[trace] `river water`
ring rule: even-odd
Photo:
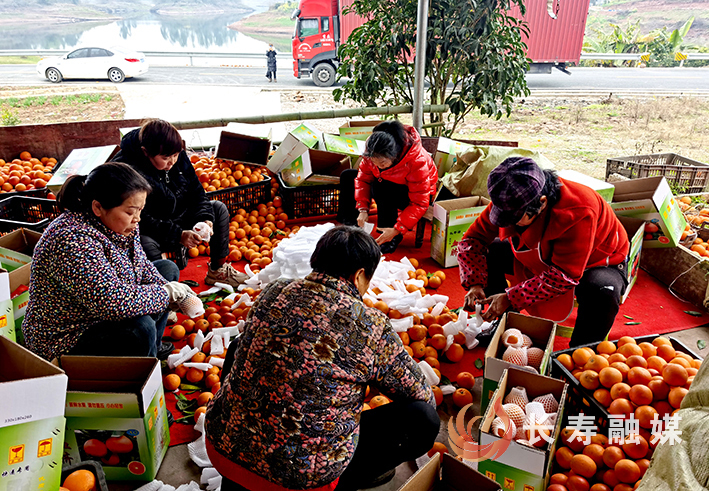
[[[155,14],[148,14],[142,17],[104,23],[82,22],[46,26],[39,32],[24,31],[26,35],[16,35],[9,37],[0,37],[0,49],[47,49],[70,50],[76,47],[92,45],[107,47],[119,46],[139,51],[202,51],[240,53],[264,53],[267,47],[267,42],[258,40],[228,28],[227,26],[251,14],[261,12],[267,9],[267,5],[253,5],[259,2],[251,0],[249,4],[253,11],[212,16],[163,16]]]

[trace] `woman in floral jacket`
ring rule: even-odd
[[[257,299],[250,311],[243,335],[231,344],[227,361],[234,352],[233,365],[206,413],[207,448],[211,461],[224,478],[222,489],[280,490],[287,489],[354,489],[371,486],[382,475],[393,475],[392,471],[399,463],[414,459],[429,450],[438,434],[439,422],[432,392],[417,364],[406,352],[386,315],[375,309],[365,307],[360,296],[367,291],[381,254],[373,238],[359,228],[342,226],[331,229],[320,239],[311,258],[312,273],[302,280],[279,280],[270,284]],[[394,402],[362,412],[367,385],[389,396]]]

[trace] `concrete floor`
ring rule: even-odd
[[[193,463],[188,454],[187,444],[170,447],[168,451],[157,476],[158,480],[176,487],[191,481],[200,482],[201,469]],[[709,356],[709,327],[699,327],[667,334],[664,336],[671,336],[680,341],[696,354],[703,358]],[[394,479],[384,485],[371,489],[375,491],[391,491],[398,490],[413,474],[417,468],[415,462],[406,462],[398,467]],[[443,404],[437,409],[441,420],[441,428],[437,441],[443,442],[448,445],[448,433],[447,428],[449,418],[457,413],[457,409],[450,402],[447,397]],[[473,391],[474,401],[473,411],[466,415],[470,417],[480,414],[480,406],[482,377],[478,377]],[[138,488],[141,484],[122,482],[110,482],[108,486],[110,491],[132,491]],[[697,340],[704,340],[707,345],[705,349],[699,350],[697,346]]]

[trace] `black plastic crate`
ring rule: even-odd
[[[566,414],[577,414],[582,411],[587,415],[591,415],[595,417],[595,423],[599,429],[608,429],[608,424],[609,414],[606,408],[597,401],[593,396],[593,392],[583,387],[578,379],[571,374],[558,360],[558,356],[562,354],[571,354],[577,349],[585,347],[589,347],[595,351],[600,342],[597,342],[557,351],[552,353],[552,377],[565,381],[569,384],[568,390],[570,403],[569,407],[578,412]],[[670,336],[666,336],[676,351],[684,352],[696,359],[703,359],[692,351],[680,341]],[[652,334],[635,338],[637,344],[644,342],[650,342],[659,336],[663,336],[659,334]],[[612,342],[617,344],[617,340]]]
[[[707,164],[672,153],[664,153],[660,154],[641,155],[611,158],[607,158],[606,181],[611,174],[618,174],[631,179],[660,176],[665,177],[673,190],[674,194],[700,193],[707,189],[709,182],[709,164]]]
[[[30,190],[22,191],[15,191],[3,193],[0,193],[0,201],[6,200],[10,198],[19,196],[24,197],[34,197],[45,198],[49,192],[48,188],[44,187]]]
[[[220,201],[226,205],[231,217],[235,216],[240,207],[248,211],[255,209],[260,203],[264,204],[271,200],[270,190],[271,188],[271,177],[265,175],[263,180],[258,182],[249,184],[232,187],[206,193],[210,200]]]
[[[339,206],[340,186],[336,184],[291,187],[286,185],[278,173],[277,177],[279,185],[280,194],[282,198],[282,208],[289,218],[294,219],[317,216],[334,215],[338,214]]]
[[[67,465],[62,468],[61,481],[60,485],[63,484],[65,479],[73,472],[79,470],[87,470],[93,473],[96,478],[96,491],[109,491],[104,471],[101,463],[93,460],[86,461],[82,461]]]
[[[0,201],[0,235],[6,234],[20,228],[26,228],[34,231],[41,232],[48,226],[50,222],[61,214],[59,207],[56,200],[23,196],[14,196],[6,200]]]

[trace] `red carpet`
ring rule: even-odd
[[[617,339],[624,335],[639,336],[650,334],[660,334],[699,326],[709,322],[709,316],[703,309],[677,299],[670,293],[664,285],[641,269],[636,283],[626,303],[622,305],[610,335],[610,339]],[[399,260],[403,257],[416,258],[419,262],[419,267],[429,272],[443,270],[446,274],[446,279],[435,292],[449,297],[448,306],[453,309],[462,306],[465,293],[460,285],[457,267],[444,269],[430,257],[430,238],[431,228],[429,223],[422,248],[414,248],[414,233],[408,233],[396,252],[386,256],[390,260]],[[475,360],[484,358],[484,348],[479,347],[466,352],[462,361],[455,363],[441,362],[441,374],[454,381],[459,372],[468,371],[478,378],[483,372],[474,366]],[[208,287],[202,284],[207,270],[208,258],[201,256],[190,260],[188,265],[181,273],[181,280],[190,279],[198,282],[202,285],[195,289],[198,293]],[[199,434],[194,431],[192,424],[173,424],[171,428],[171,446],[193,441]],[[177,419],[181,416],[175,405],[175,394],[168,394],[167,399],[168,407]],[[558,350],[568,347],[568,338],[557,336],[554,347]],[[575,312],[563,325],[574,326]],[[683,311],[703,312],[699,317],[687,314]],[[235,264],[238,270],[243,270],[244,262]],[[300,225],[311,225],[318,222],[304,222]],[[198,394],[186,396],[195,399]],[[627,322],[640,322],[629,326]],[[175,344],[180,348],[184,342]],[[180,316],[180,322],[185,317]]]

